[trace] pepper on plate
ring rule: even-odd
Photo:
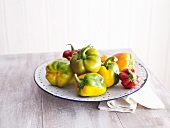
[[[105,82],[104,84],[104,79],[100,74],[96,73],[89,73],[81,75],[78,78],[77,74],[74,75],[76,80],[76,88],[77,94],[80,96],[84,96],[82,97],[87,96],[91,97],[93,96],[97,96],[101,95],[105,93],[107,89]]]
[[[114,56],[115,57],[110,57],[106,59],[106,60],[102,65],[98,73],[102,76],[103,76],[104,80],[104,83],[108,86],[106,87],[110,87],[118,83],[119,81],[119,68],[116,62],[117,60],[118,59]],[[115,61],[113,62],[109,61],[111,60]]]
[[[122,70],[119,75],[119,79],[121,80],[121,84],[127,89],[130,89],[134,87],[139,83],[140,79],[141,78],[137,75],[136,74],[134,69],[130,69],[126,68],[127,69]]]
[[[101,61],[103,64],[107,59],[109,56],[107,55],[102,55],[101,57],[100,55]]]
[[[88,46],[83,48],[76,53],[75,52],[71,58],[70,63],[71,68],[75,74],[76,73],[79,77],[79,75],[89,72],[91,72],[95,73],[99,71],[101,66],[101,59],[99,53],[96,49],[89,45]]]
[[[46,78],[49,82],[52,85],[60,87],[63,87],[74,82],[75,82],[74,74],[73,73],[70,67],[70,61],[65,58],[59,58],[57,59],[51,63],[46,66]]]
[[[79,50],[75,50],[72,44],[66,44],[71,46],[71,50],[67,50],[63,52],[63,57],[68,59],[69,61],[70,59],[74,53],[78,51]]]
[[[135,65],[135,60],[133,59],[133,55],[129,53],[124,52],[120,53],[119,53],[112,55],[118,58],[118,61],[115,63],[117,63],[119,67],[119,71],[121,71],[126,68],[134,69],[135,67],[134,63]]]

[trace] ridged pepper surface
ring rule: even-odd
[[[82,74],[92,72],[90,73],[95,73],[99,71],[101,66],[101,59],[98,51],[94,48],[89,45],[87,47],[83,48],[76,53],[73,54],[71,58],[70,63],[71,68],[75,74],[80,75]]]
[[[70,61],[65,58],[59,58],[57,59],[51,63],[46,66],[46,78],[49,82],[52,85],[60,87],[63,87],[74,82],[75,81],[73,72],[72,71],[70,65]]]

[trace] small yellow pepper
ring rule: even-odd
[[[102,76],[103,76],[104,80],[104,84],[105,83],[107,87],[111,87],[113,85],[117,84],[119,81],[119,68],[116,62],[112,62],[109,60],[117,61],[117,58],[115,57],[111,57],[107,58],[105,62],[102,65],[98,73]]]
[[[75,75],[76,83],[76,90],[78,95],[81,96],[88,96],[92,97],[93,96],[97,96],[101,95],[105,93],[107,88],[106,89],[106,84],[104,83],[104,79],[100,74],[96,73],[88,73],[81,75],[78,77],[76,73]]]
[[[129,53],[123,52],[121,53],[119,53],[112,55],[118,58],[118,61],[115,63],[117,63],[119,67],[119,71],[121,71],[126,68],[133,69],[135,68],[134,63],[135,65],[135,60],[133,59],[133,55]]]

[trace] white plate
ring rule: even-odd
[[[141,89],[144,85],[147,80],[148,76],[148,74],[144,66],[137,62],[135,64],[135,68],[137,75],[139,75],[141,77],[141,81],[140,82],[138,85],[131,89],[125,89],[119,82],[118,84],[111,87],[107,89],[106,93],[100,96],[94,97],[82,97],[77,95],[74,85],[69,85],[63,88],[58,88],[60,87],[53,86],[49,83],[45,77],[46,71],[45,69],[48,64],[52,62],[53,61],[50,61],[46,62],[37,67],[34,73],[34,79],[36,83],[41,89],[50,94],[57,97],[64,99],[75,101],[93,102],[100,101],[106,101],[115,99],[124,97],[129,95]]]

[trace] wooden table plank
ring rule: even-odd
[[[41,127],[42,125],[42,119],[41,100],[41,93],[39,88],[37,88],[33,79],[33,75],[34,71],[33,70],[37,65],[33,59],[37,59],[38,62],[38,58],[34,58],[30,55],[6,55],[8,56],[4,56],[0,57],[0,69],[1,73],[0,74],[0,88],[1,86],[0,93],[0,128],[31,128],[29,127],[34,128]]]
[[[104,127],[110,128],[115,127],[120,128],[122,127],[120,122],[115,112],[111,113],[110,112],[100,111],[97,109],[98,103],[99,102],[94,103],[86,102],[77,102],[60,99],[58,98],[45,93],[43,93],[43,124],[44,128],[62,127],[66,128],[70,127],[71,128],[106,128]]]
[[[170,103],[169,101],[170,93],[156,77],[149,70],[149,80],[151,81],[153,90],[156,94],[163,102],[165,105],[165,109],[161,110],[153,110],[147,109],[139,105],[135,113],[129,113],[111,112],[101,111],[97,109],[99,102],[92,103],[90,102],[75,102],[61,99],[48,94],[40,89],[35,83],[33,77],[34,72],[37,67],[45,61],[61,57],[61,53],[35,53],[37,54],[7,55],[1,55],[0,58],[0,98],[0,128],[37,128],[51,128],[55,127],[66,128],[68,127],[73,128],[104,128],[102,127],[111,128],[115,127],[120,128],[129,128],[156,127],[161,127],[165,128],[170,126]],[[117,52],[127,51],[132,53],[137,61],[141,62],[139,58],[129,49],[110,50],[104,51],[100,50],[100,54],[112,55]]]

